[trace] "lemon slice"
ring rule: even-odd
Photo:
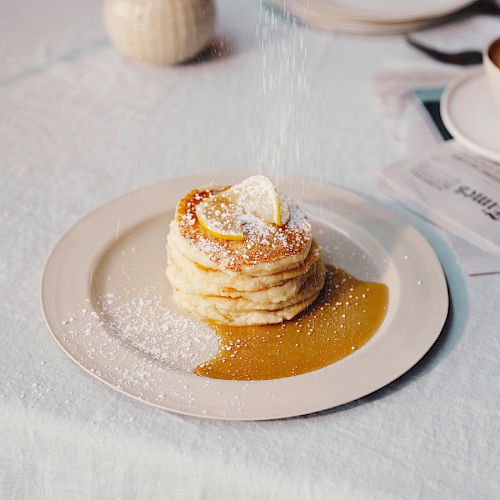
[[[221,239],[234,240],[244,240],[243,227],[253,216],[266,224],[284,225],[289,219],[289,211],[286,203],[280,197],[271,181],[264,176],[258,175],[249,178],[222,192],[209,197],[197,205],[196,212],[201,226],[209,233]]]
[[[219,238],[229,240],[243,240],[244,238],[242,219],[242,214],[240,207],[224,196],[225,192],[211,196],[196,206],[196,212],[200,225],[209,233]]]

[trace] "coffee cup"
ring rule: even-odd
[[[494,100],[498,108],[500,109],[500,38],[497,38],[490,43],[483,52],[483,62],[487,79],[488,79],[490,88],[492,92]]]

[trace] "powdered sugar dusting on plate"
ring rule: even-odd
[[[162,304],[162,297],[149,290],[139,295],[129,298],[110,293],[102,294],[62,322],[64,346],[67,351],[81,360],[82,356],[89,360],[85,364],[91,372],[100,378],[113,381],[113,386],[126,392],[132,391],[141,399],[149,401],[153,400],[160,404],[167,398],[193,408],[198,404],[190,389],[190,377],[199,377],[191,372],[196,366],[215,356],[219,348],[219,339],[209,326],[187,317],[175,314]],[[181,384],[182,390],[174,390]],[[207,386],[212,382],[206,379]]]
[[[218,340],[212,329],[207,325],[188,317],[175,314],[162,304],[161,297],[149,290],[140,295],[125,301],[110,293],[97,298],[97,308],[100,314],[101,324],[119,339],[140,352],[172,368],[187,371],[191,371],[199,364],[216,353],[218,348]]]

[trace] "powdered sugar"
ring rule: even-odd
[[[149,290],[138,296],[126,300],[109,293],[96,299],[100,322],[108,331],[133,348],[155,360],[160,361],[170,368],[188,371],[192,371],[198,364],[212,357],[217,352],[218,340],[212,329],[207,325],[190,318],[176,314],[163,305],[160,296]]]
[[[190,318],[178,315],[163,304],[163,298],[154,288],[138,294],[101,293],[94,301],[88,300],[86,305],[63,321],[63,331],[62,340],[66,350],[97,376],[112,383],[116,387],[146,400],[162,403],[168,389],[168,398],[190,407],[197,403],[191,392],[188,383],[182,382],[180,376],[188,374],[193,377],[192,370],[201,363],[214,357],[219,349],[218,337],[209,326]],[[183,390],[174,390],[180,383]]]
[[[205,229],[216,236],[225,239],[243,239],[248,236],[246,228],[256,225],[262,226],[273,225],[281,226],[287,223],[289,219],[289,211],[288,204],[284,198],[280,196],[273,184],[266,176],[256,175],[250,177],[239,183],[206,198],[196,206],[196,214]]]
[[[285,225],[278,227],[274,224],[267,224],[253,214],[243,211],[238,214],[238,223],[243,227],[244,241],[228,241],[208,234],[197,221],[196,208],[200,202],[215,193],[219,193],[220,189],[210,189],[208,190],[195,190],[185,196],[178,205],[177,214],[177,223],[180,234],[189,244],[205,254],[211,260],[222,268],[236,272],[240,271],[242,266],[250,266],[266,262],[274,262],[289,256],[307,253],[312,240],[312,232],[311,225],[304,212],[293,202],[283,197],[283,202],[288,206],[289,220]],[[221,228],[227,229],[222,221]],[[225,217],[220,217],[223,222]]]

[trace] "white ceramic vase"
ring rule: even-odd
[[[106,29],[112,42],[121,53],[130,59],[155,64],[172,64],[182,62],[192,58],[207,46],[213,35],[214,30],[215,12],[213,0],[105,0],[104,9],[104,20]]]

